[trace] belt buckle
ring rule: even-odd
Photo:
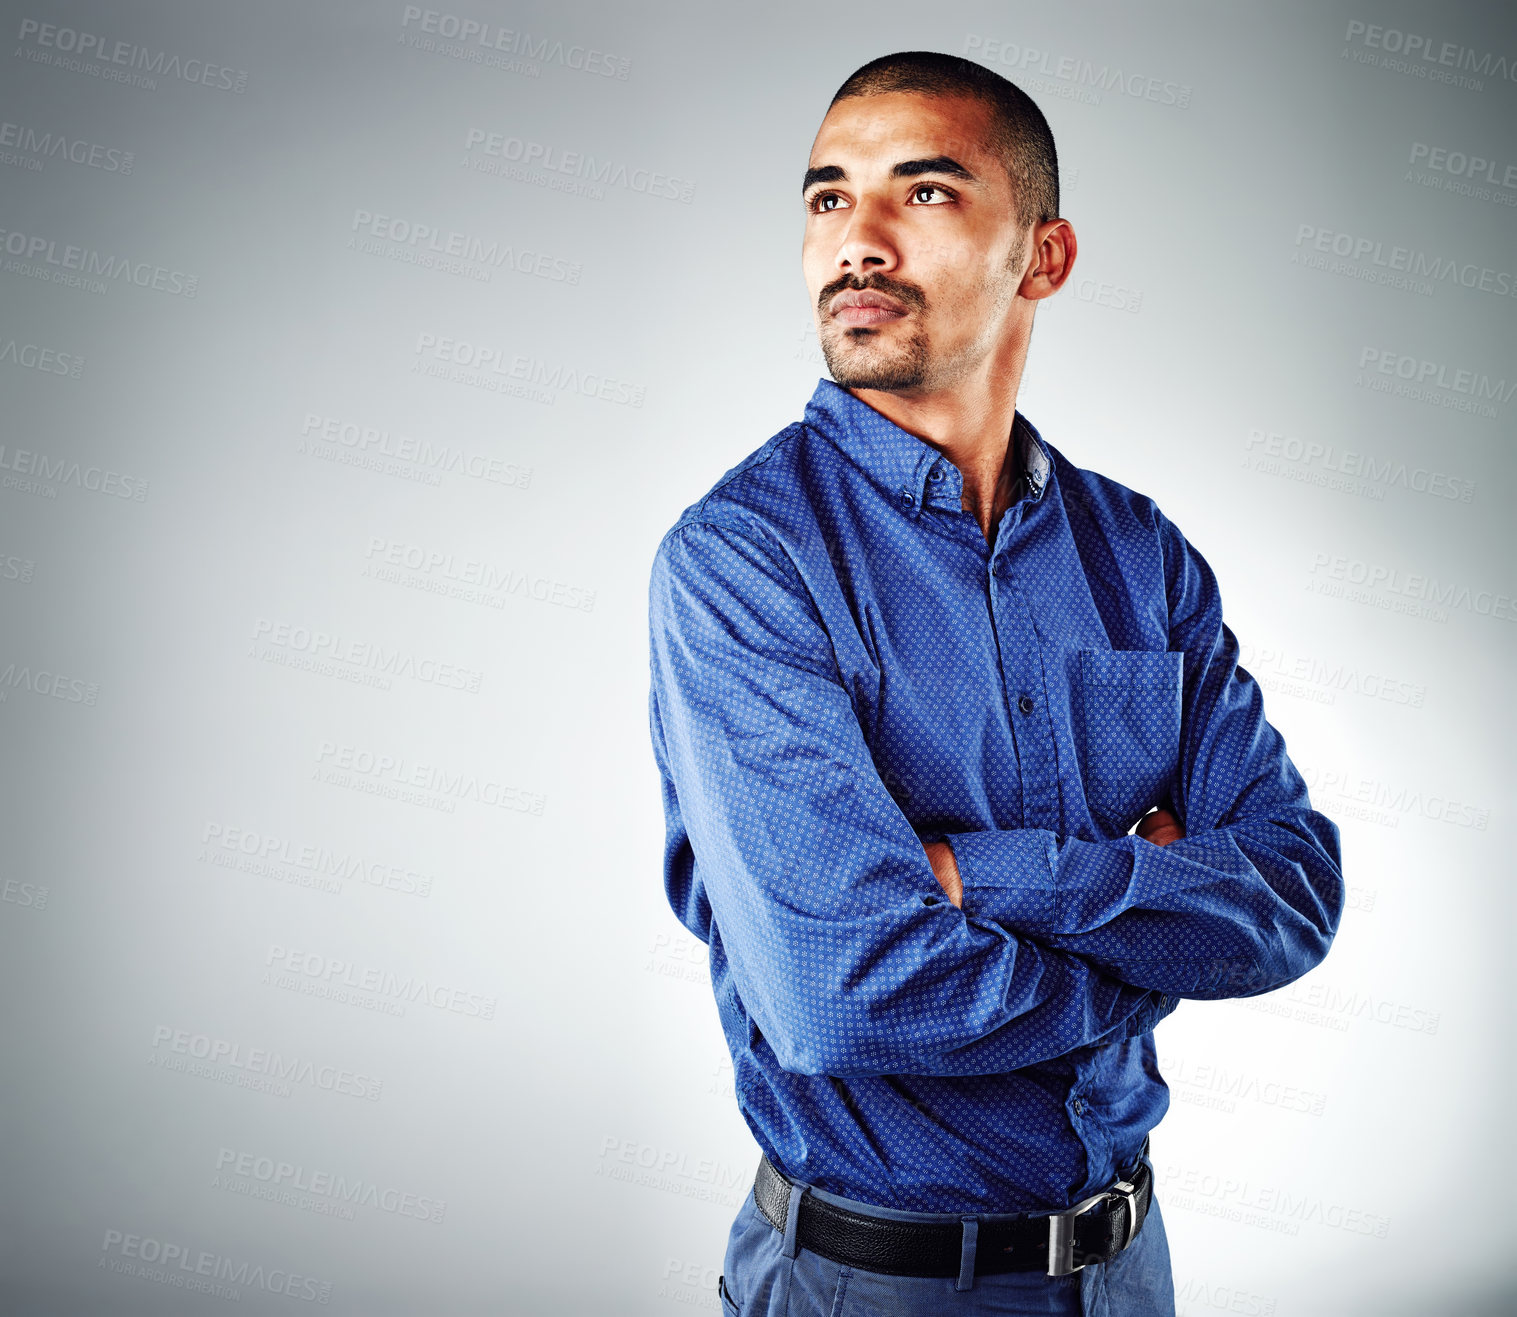
[[[1086,1264],[1075,1265],[1073,1260],[1075,1219],[1110,1197],[1121,1195],[1126,1202],[1129,1226],[1123,1250],[1131,1243],[1137,1225],[1136,1186],[1131,1182],[1119,1179],[1109,1188],[1088,1197],[1064,1212],[1054,1214],[1049,1217],[1048,1276],[1068,1275],[1083,1268]]]

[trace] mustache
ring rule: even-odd
[[[818,309],[825,320],[829,304],[836,295],[845,290],[858,291],[872,290],[894,297],[911,311],[921,312],[927,310],[927,299],[925,293],[915,285],[895,280],[882,274],[874,273],[862,278],[852,274],[842,276],[824,286],[819,293]]]

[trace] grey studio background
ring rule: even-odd
[[[799,176],[831,91],[866,58],[904,47],[963,52],[1020,81],[1051,117],[1081,250],[1072,285],[1039,311],[1021,408],[1068,455],[1155,496],[1217,569],[1233,630],[1319,806],[1342,826],[1349,905],[1329,960],[1293,986],[1258,999],[1183,1005],[1155,1034],[1173,1105],[1152,1139],[1182,1314],[1482,1314],[1509,1311],[1516,1291],[1495,1220],[1510,1176],[1511,579],[1517,253],[1517,27],[1507,6],[1472,4],[482,4],[6,4],[0,62],[0,1019],[0,1305],[5,1313],[711,1313],[727,1230],[758,1159],[737,1107],[702,952],[663,903],[662,821],[646,722],[646,577],[655,543],[685,505],[800,411],[823,370],[799,269]]]

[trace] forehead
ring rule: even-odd
[[[982,167],[995,160],[987,141],[991,111],[982,101],[964,96],[929,96],[917,93],[895,92],[846,98],[830,107],[815,138],[808,166],[872,164],[886,168],[898,160],[948,155],[969,165],[971,159]]]

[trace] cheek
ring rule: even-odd
[[[936,281],[937,295],[933,300],[934,316],[959,337],[972,337],[981,330],[984,317],[990,313],[1002,297],[1006,274],[999,268],[987,267],[981,252],[965,253],[960,262],[945,264],[940,270]]]
[[[803,239],[801,255],[802,274],[813,303],[819,291],[827,280],[830,266],[820,243],[809,235]]]
[[[936,295],[931,298],[932,317],[939,327],[951,337],[970,337],[976,332],[984,307],[988,304],[989,290],[982,281],[977,280],[962,267],[944,269],[931,288],[936,288]]]

